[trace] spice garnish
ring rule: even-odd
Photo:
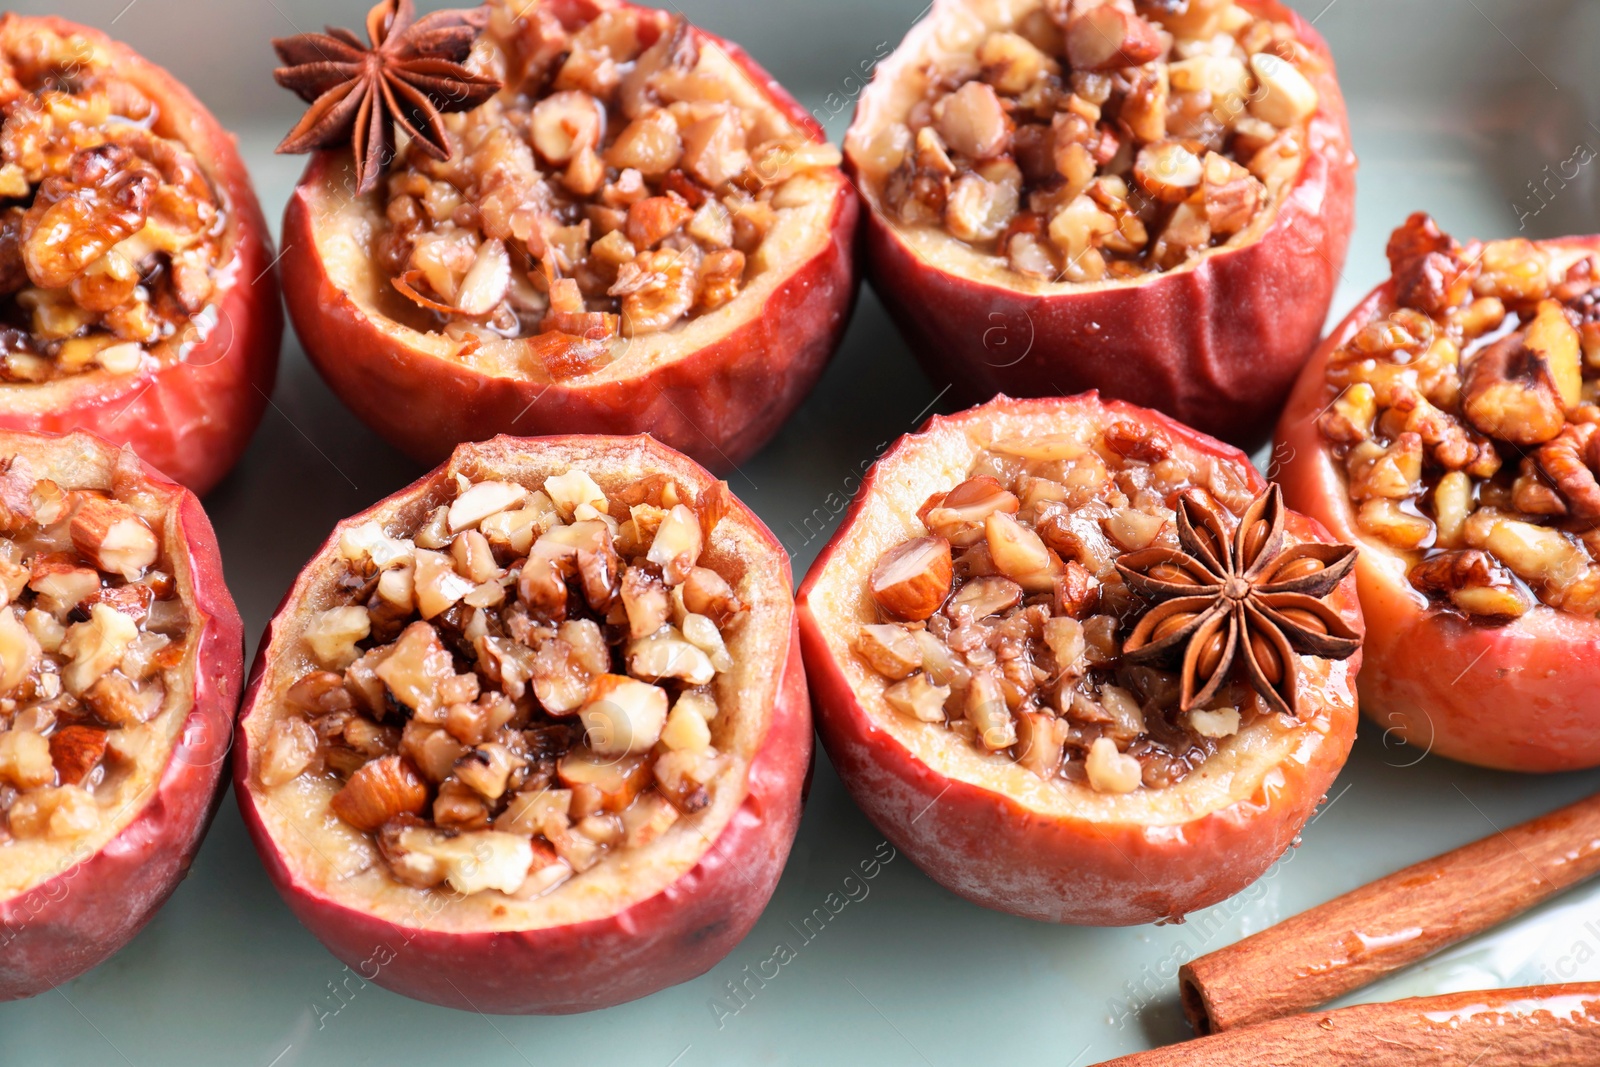
[[[413,0],[381,0],[367,14],[368,47],[351,30],[329,27],[325,34],[307,33],[272,41],[284,66],[273,71],[276,81],[311,103],[311,108],[277,148],[278,153],[298,153],[350,143],[354,151],[358,193],[373,190],[386,164],[394,157],[396,124],[432,157],[445,161],[453,155],[440,113],[473,110],[502,88],[498,79],[474,73],[462,65],[487,22],[487,9],[439,11],[416,20]]]
[[[1234,527],[1210,494],[1192,488],[1181,494],[1177,511],[1181,550],[1155,547],[1122,555],[1114,564],[1128,585],[1156,605],[1142,617],[1123,646],[1123,658],[1131,664],[1181,666],[1181,709],[1204,707],[1227,681],[1236,662],[1242,663],[1249,683],[1275,711],[1298,716],[1296,653],[1335,659],[1346,659],[1360,647],[1357,635],[1324,600],[1355,564],[1354,547],[1307,542],[1284,548],[1285,513],[1280,489],[1275,483],[1254,500]]]

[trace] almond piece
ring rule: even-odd
[[[891,616],[904,621],[923,621],[937,612],[949,595],[953,574],[953,562],[950,542],[943,537],[925,536],[907,541],[884,554],[872,571],[869,580],[871,594],[878,607]]]
[[[725,627],[732,618],[746,609],[729,584],[718,572],[702,567],[693,567],[681,587],[684,604],[690,612],[707,616],[720,627]]]
[[[368,762],[352,774],[347,782],[331,799],[331,809],[346,823],[364,832],[376,831],[391,818],[401,815],[419,815],[427,805],[427,786],[417,770],[403,756],[391,755]]]
[[[1318,92],[1294,64],[1270,52],[1260,52],[1250,57],[1250,66],[1259,84],[1259,90],[1254,94],[1249,107],[1251,114],[1280,128],[1293,126],[1307,118],[1315,111],[1318,104]]]
[[[678,585],[686,580],[698,560],[704,544],[701,525],[695,513],[687,506],[680,504],[673,507],[662,522],[646,556],[648,561],[661,567],[665,579],[669,585]]]
[[[528,497],[528,489],[515,483],[500,481],[477,482],[457,496],[448,509],[447,522],[451,533],[457,533],[480,524],[483,520],[521,504]]]
[[[418,613],[425,619],[430,619],[442,613],[474,589],[473,583],[456,572],[451,558],[442,552],[420,549],[415,553],[414,592]]]
[[[951,693],[951,687],[934,685],[927,673],[918,673],[887,688],[884,695],[887,702],[898,711],[905,715],[923,722],[945,722],[945,704]]]
[[[586,744],[596,753],[609,756],[638,754],[648,751],[660,738],[668,710],[668,695],[664,689],[627,676],[606,674],[596,680],[591,690],[588,703],[578,712],[586,730]]]
[[[1582,401],[1582,362],[1579,337],[1562,304],[1555,300],[1543,300],[1538,306],[1535,316],[1526,329],[1524,344],[1531,356],[1542,361],[1541,369],[1549,378],[1566,411],[1570,414]]]
[[[75,724],[58,729],[49,739],[50,757],[62,785],[80,785],[100,761],[105,753],[108,733],[105,729],[87,725]]]
[[[579,747],[568,752],[557,765],[557,775],[563,785],[577,793],[587,790],[590,794],[580,806],[586,815],[596,811],[623,812],[652,781],[650,761],[643,755],[622,757],[604,756],[587,747]]]
[[[462,316],[479,317],[487,315],[497,307],[505,297],[511,280],[511,260],[504,243],[497,238],[482,243],[472,266],[463,278],[455,297],[455,308]]]
[[[605,111],[598,101],[588,93],[572,90],[551,93],[532,108],[530,130],[533,146],[545,160],[556,165],[566,164],[582,153],[593,151],[603,140],[605,128]]]
[[[941,496],[930,497],[918,514],[931,532],[947,539],[956,547],[968,547],[983,538],[983,522],[990,513],[997,511],[1015,514],[1020,506],[1020,501],[993,477],[980,476],[963,482]]]
[[[682,130],[683,155],[681,161],[682,167],[705,185],[714,189],[737,177],[750,166],[750,157],[745,147],[745,133],[736,115],[731,111],[723,110],[690,124]]]
[[[1063,563],[1043,542],[1039,535],[1003,512],[994,512],[985,521],[986,540],[991,558],[1002,573],[1030,592],[1050,591],[1055,577],[1063,572]]]
[[[121,576],[130,581],[137,579],[158,557],[159,545],[156,536],[139,516],[126,506],[102,497],[85,496],[71,522],[70,533],[73,545],[84,558],[101,571]]]
[[[1042,712],[1028,711],[1017,715],[1017,762],[1043,779],[1053,780],[1059,772],[1063,757],[1066,726],[1064,722]]]
[[[971,723],[984,747],[991,752],[1006,749],[1017,742],[1017,734],[998,676],[991,670],[976,670],[965,697],[965,717]]]
[[[1109,2],[1092,8],[1070,20],[1065,29],[1065,50],[1068,61],[1075,71],[1101,71],[1140,66],[1160,56],[1164,50],[1160,34],[1145,20]]]
[[[904,627],[893,624],[873,624],[862,627],[855,643],[855,649],[877,673],[893,680],[903,679],[922,666],[922,656],[919,644]]]
[[[1189,197],[1202,182],[1204,170],[1201,158],[1180,143],[1168,140],[1147,145],[1140,149],[1134,165],[1133,176],[1137,184],[1149,194],[1166,203],[1178,203]]]

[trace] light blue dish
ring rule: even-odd
[[[1386,741],[1367,723],[1349,765],[1293,852],[1248,891],[1177,926],[1110,930],[1049,927],[979,909],[938,888],[901,855],[864,879],[861,863],[890,854],[821,758],[799,839],[777,893],[753,934],[708,975],[628,1006],[572,1018],[489,1018],[415,1003],[362,981],[302,929],[269,886],[229,797],[187,882],[130,947],[90,974],[31,1001],[0,1006],[0,1065],[300,1065],[317,1064],[630,1065],[806,1063],[934,1064],[1009,1063],[1076,1067],[1185,1036],[1174,980],[1178,964],[1389,871],[1570,801],[1600,787],[1600,772],[1533,779],[1466,768]],[[1544,236],[1597,230],[1596,163],[1600,93],[1591,65],[1600,5],[1574,0],[1305,0],[1297,5],[1332,42],[1361,164],[1357,230],[1334,308],[1335,319],[1387,272],[1381,252],[1391,227],[1421,207],[1460,237]],[[417,472],[344,413],[291,340],[272,410],[241,468],[209,501],[252,646],[288,582],[334,522],[401,486]],[[799,577],[824,542],[873,455],[939,405],[939,387],[924,379],[870,293],[865,294],[840,354],[813,398],[769,448],[729,481],[785,541]],[[20,10],[55,13],[106,28],[172,69],[238,129],[268,217],[276,219],[302,163],[270,152],[297,115],[295,99],[271,86],[269,36],[363,21],[366,1],[30,0]],[[685,0],[690,19],[742,43],[842,136],[862,67],[891,47],[921,8],[921,0],[788,4]],[[1502,985],[1600,977],[1600,887],[1589,887],[1359,994],[1360,1001]]]

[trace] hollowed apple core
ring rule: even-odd
[[[719,759],[715,775],[695,803],[677,805],[679,814],[662,833],[602,850],[590,865],[556,882],[528,881],[518,893],[491,887],[463,893],[448,882],[428,889],[402,883],[381,856],[376,838],[332,813],[343,781],[316,768],[269,786],[261,778],[274,733],[286,719],[305,714],[288,695],[294,683],[331,665],[306,638],[324,612],[353,602],[341,548],[355,530],[375,524],[395,537],[409,537],[467,498],[459,481],[523,487],[528,495],[518,508],[556,503],[566,516],[554,528],[595,521],[592,502],[574,511],[587,491],[575,478],[579,471],[610,501],[672,482],[688,501],[708,502],[718,489],[701,467],[644,439],[552,438],[534,442],[500,437],[489,443],[459,448],[450,463],[415,486],[341,525],[292,590],[267,639],[256,689],[241,725],[254,810],[290,880],[317,897],[400,926],[437,931],[534,931],[609,917],[670,887],[704,858],[747,797],[747,773],[772,723],[783,679],[770,668],[787,657],[793,616],[784,559],[770,547],[769,536],[742,506],[732,505],[717,522],[694,563],[724,578],[745,609],[722,629],[729,661],[701,691],[716,702],[708,739]],[[615,691],[640,679],[617,678],[633,660],[619,652],[613,674],[593,680],[597,689],[559,720],[583,724],[575,750],[590,746],[599,762],[617,761],[617,736],[595,727],[617,728],[620,720],[594,720],[593,710],[633,700]],[[519,712],[551,722],[531,690]],[[518,577],[509,576],[508,610],[523,603]],[[611,509],[629,524],[655,507]],[[576,568],[560,581],[571,580],[574,599],[586,596]],[[625,561],[633,564],[652,543],[648,536]],[[617,600],[619,626],[628,628],[627,614]],[[657,679],[674,690],[689,688],[672,679]],[[594,617],[575,605],[571,617]],[[656,794],[648,787],[635,805]],[[639,751],[652,751],[649,737]]]
[[[591,390],[665,369],[706,349],[760,317],[775,291],[828,248],[844,180],[836,152],[776,102],[747,66],[714,40],[659,13],[622,5],[579,17],[569,5],[550,4],[493,13],[485,42],[513,68],[523,61],[512,36],[517,17],[571,40],[567,63],[551,65],[559,50],[524,75],[542,87],[532,105],[511,90],[458,121],[459,127],[505,134],[522,145],[515,180],[547,185],[551,206],[532,220],[493,207],[505,196],[473,171],[489,152],[457,143],[457,164],[443,165],[403,151],[384,188],[366,196],[348,197],[349,167],[323,167],[308,189],[316,258],[361,315],[414,359],[443,361],[479,374],[531,383],[571,381]],[[619,110],[632,72],[667,64],[654,87],[629,97],[651,101],[630,119]],[[444,208],[430,208],[427,175],[451,203],[477,189],[474,222]],[[622,73],[623,87],[585,72],[592,60]],[[719,171],[718,154],[738,153],[737,175]],[[681,57],[678,70],[656,52],[671,45]],[[550,111],[557,96],[583,123]],[[681,305],[669,290],[681,282],[693,292]],[[440,243],[460,245],[450,256],[439,252]],[[642,129],[664,121],[671,132]]]
[[[1322,57],[1296,42],[1293,29],[1250,4],[1204,3],[1205,12],[1169,16],[1170,43],[1159,39],[1156,23],[1119,12],[1106,26],[1102,15],[1082,15],[1057,24],[1043,0],[938,2],[879,69],[861,101],[844,146],[865,197],[910,255],[930,268],[1018,294],[1044,296],[1138,285],[1152,274],[1187,272],[1218,251],[1251,245],[1271,226],[1309,151],[1307,124],[1319,101],[1311,83],[1326,75]],[[1088,64],[1077,44],[1118,40],[1130,23],[1160,51],[1075,70],[1071,57]],[[1196,48],[1196,34],[1235,38],[1227,54]]]
[[[865,627],[885,621],[864,577],[884,552],[929,530],[917,516],[924,505],[982,469],[993,469],[995,456],[1033,450],[1037,455],[1077,453],[1079,463],[1103,466],[1104,431],[1122,423],[1145,433],[1153,424],[1127,415],[1140,410],[1076,398],[1060,407],[1008,401],[950,419],[937,419],[881,461],[856,513],[835,545],[826,566],[806,588],[805,599],[822,639],[871,723],[937,775],[999,793],[1041,816],[1069,816],[1107,825],[1177,826],[1238,804],[1272,785],[1281,765],[1313,751],[1347,728],[1354,708],[1349,664],[1302,655],[1303,687],[1316,696],[1303,702],[1310,712],[1300,723],[1272,713],[1256,714],[1247,686],[1239,694],[1246,711],[1235,734],[1203,741],[1215,750],[1167,784],[1118,793],[1097,791],[1086,777],[1082,755],[1067,761],[1065,773],[1040,774],[1028,766],[1023,744],[990,752],[953,711],[951,724],[921,722],[891,705],[884,695],[892,684],[857,651],[857,636]],[[1164,419],[1156,425],[1172,468],[1191,471],[1182,483],[1207,485],[1242,505],[1263,487],[1259,475],[1236,457],[1194,445],[1192,430],[1174,433]],[[1084,555],[1073,562],[1102,570],[1114,588],[1122,584],[1114,571]],[[1070,483],[1074,461],[1062,461],[1062,478]],[[1290,526],[1298,537],[1310,536],[1303,520]],[[1123,551],[1108,541],[1110,553]]]

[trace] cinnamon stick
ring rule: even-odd
[[[1287,1064],[1332,1067],[1378,1064],[1404,1064],[1408,1067],[1591,1067],[1600,1062],[1600,982],[1446,994],[1291,1016],[1109,1061],[1099,1067],[1282,1067]]]
[[[1302,1011],[1325,1003],[1518,914],[1600,871],[1600,795],[1596,795],[1382,878],[1183,966],[1178,974],[1184,1013],[1201,1036]]]

